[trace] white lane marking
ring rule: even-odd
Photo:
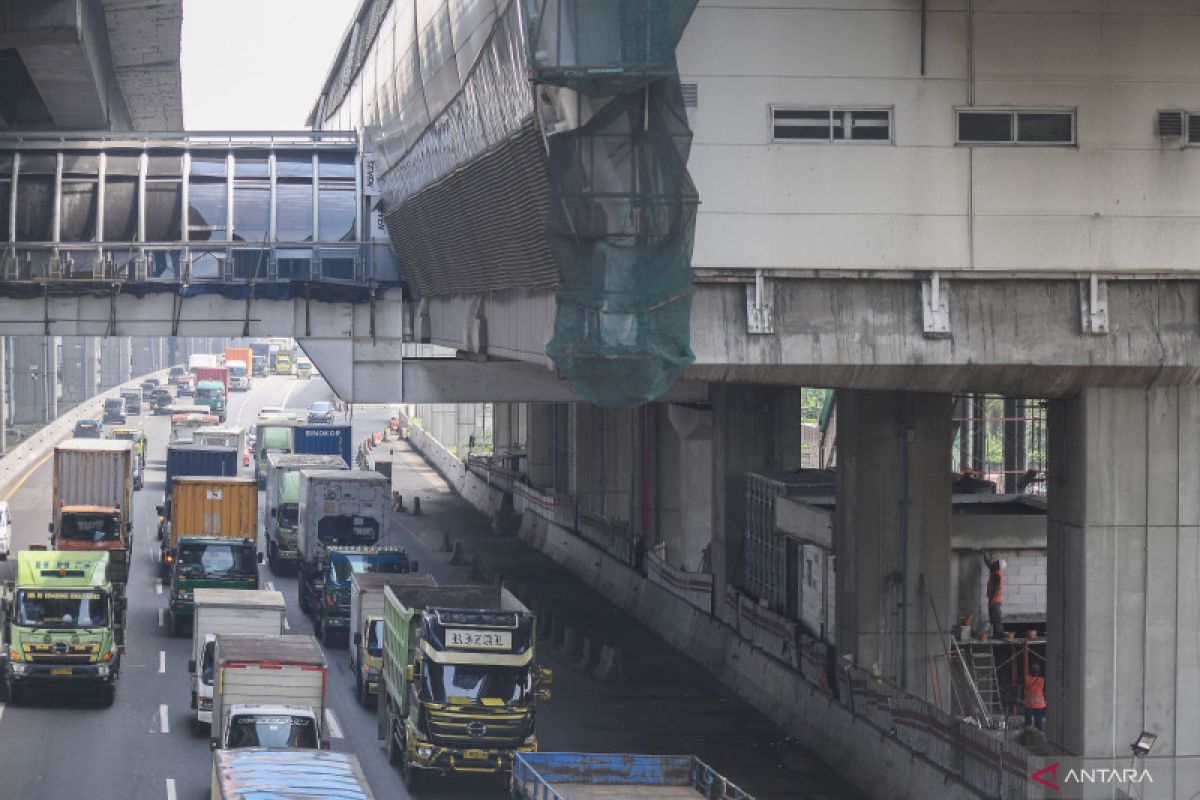
[[[175,780],[167,777],[166,782],[166,790],[167,800],[176,800],[176,787]]]
[[[290,630],[290,624],[286,618],[284,618],[283,622],[283,626],[284,630]]]
[[[166,672],[166,655],[165,651],[160,650],[159,657],[159,665],[158,672],[162,674]]]
[[[271,591],[275,591],[275,588],[273,582],[267,580],[266,585],[268,590]]]
[[[344,734],[342,729],[332,709],[326,709],[326,718],[331,738],[344,738]]]
[[[163,591],[163,587],[161,578],[158,578],[155,583],[156,594],[161,595]]]
[[[165,704],[160,704],[159,708],[160,722],[160,732],[165,734],[169,733],[168,712],[168,706]]]
[[[164,625],[164,609],[160,607],[158,610],[158,626],[161,627]]]

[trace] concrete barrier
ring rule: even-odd
[[[11,449],[0,461],[0,495],[5,494],[30,468],[52,451],[55,445],[71,437],[75,423],[81,419],[101,417],[104,400],[120,396],[121,389],[138,388],[143,380],[156,377],[165,384],[168,370],[160,370],[137,378],[108,390],[85,401],[57,418]]]

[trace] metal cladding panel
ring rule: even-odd
[[[296,425],[293,430],[293,450],[295,454],[324,455],[338,455],[349,465],[352,460],[352,433],[350,425]]]
[[[390,525],[390,481],[378,473],[357,471],[312,470],[303,468],[300,472],[300,483],[297,536],[297,549],[303,559],[311,559],[318,555],[317,533],[319,524],[323,518],[338,516],[357,516],[373,518],[379,525],[379,541],[387,541]]]
[[[232,749],[214,752],[214,791],[221,800],[243,800],[250,797],[295,798],[335,798],[339,800],[374,800],[357,758],[350,754],[331,751],[295,749],[282,750],[259,748]]]
[[[174,541],[191,536],[211,536],[255,539],[257,534],[257,486],[254,478],[206,478],[182,477],[175,480],[172,489],[171,534]]]
[[[126,440],[71,440],[54,447],[54,505],[92,505],[110,508],[120,505],[125,509],[130,509],[133,460],[132,443]]]

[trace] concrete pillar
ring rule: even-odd
[[[54,337],[19,336],[12,339],[13,344],[11,378],[11,390],[13,402],[13,424],[18,425],[44,424],[57,416],[57,367]]]
[[[715,584],[717,608],[722,608],[725,586],[739,583],[746,520],[744,497],[746,471],[798,469],[801,457],[800,432],[800,388],[713,383],[709,385],[713,422],[712,433],[712,530],[711,563]]]
[[[557,446],[555,426],[556,410],[555,404],[543,403],[530,403],[527,407],[528,422],[527,471],[530,483],[536,488],[542,489],[555,486],[555,450]]]
[[[840,651],[866,667],[877,663],[885,676],[916,696],[930,698],[929,657],[945,649],[931,607],[932,599],[943,630],[948,629],[952,596],[950,572],[952,397],[945,395],[840,390],[835,549],[837,560],[837,643]]]
[[[100,340],[100,368],[99,385],[101,390],[106,390],[131,380],[131,362],[130,341],[129,337],[106,337]]]
[[[1071,400],[1052,401],[1049,411],[1048,584],[1048,736],[1067,751],[1086,757],[1130,757],[1130,745],[1144,729],[1159,735],[1151,756],[1200,756],[1200,504],[1200,388],[1159,388],[1148,390],[1090,388]]]
[[[99,386],[99,352],[97,337],[61,336],[62,402],[64,408],[74,407],[97,394]]]
[[[694,571],[699,571],[705,548],[711,544],[713,528],[713,415],[711,407],[692,405],[671,404],[668,408],[669,430],[675,446],[674,460],[669,459],[664,441],[664,493],[672,486],[678,491],[675,504],[664,498],[664,510],[675,508],[678,521],[678,536],[668,543],[667,560],[673,566]],[[672,515],[664,514],[664,521],[672,520]],[[672,471],[676,474],[673,484],[669,476]],[[664,524],[666,534],[672,530]]]

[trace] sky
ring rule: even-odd
[[[356,7],[358,0],[184,0],[181,56],[184,119],[187,130],[302,130],[320,91],[334,55]]]

